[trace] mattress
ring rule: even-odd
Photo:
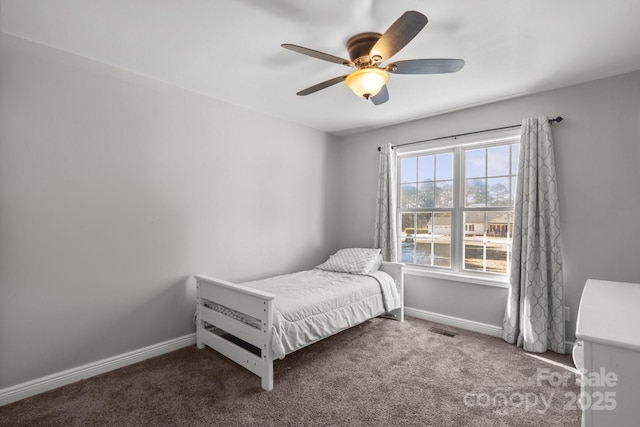
[[[379,271],[364,275],[341,273],[315,269],[254,281],[241,284],[275,294],[272,343],[273,356],[281,359],[291,352],[384,313],[399,308],[401,304],[400,297],[392,277],[385,272]],[[260,329],[260,320],[217,304],[207,303],[208,307]]]

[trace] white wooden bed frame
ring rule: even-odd
[[[262,388],[268,391],[273,389],[273,365],[274,357],[271,348],[271,338],[273,326],[274,294],[223,280],[208,277],[196,274],[197,288],[197,321],[196,334],[197,348],[202,349],[207,345],[260,377],[262,381]],[[208,300],[261,320],[262,327],[260,330],[204,306],[204,300]],[[384,262],[379,269],[393,277],[400,294],[400,301],[404,301],[403,263]],[[261,350],[261,357],[205,328],[204,321],[256,347]],[[382,315],[399,321],[404,321],[404,305],[397,309]]]

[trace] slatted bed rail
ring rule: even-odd
[[[198,324],[196,335],[197,346],[200,350],[207,345],[262,378],[262,387],[266,390],[271,390],[273,386],[273,360],[271,348],[271,339],[273,320],[273,301],[276,295],[219,279],[203,276],[195,275],[198,290],[197,313],[197,320]],[[221,313],[217,312],[206,306],[207,302],[212,302],[260,320],[260,329]],[[236,344],[206,325],[210,325],[231,335],[258,349],[257,354],[244,346]]]

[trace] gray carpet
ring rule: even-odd
[[[291,354],[274,363],[274,391],[264,392],[260,387],[260,379],[210,349],[199,350],[193,346],[35,396],[0,408],[0,426],[348,426],[580,426],[580,410],[570,402],[579,391],[570,356],[551,353],[533,356],[499,339],[409,317],[404,323],[382,319],[374,319]],[[455,336],[451,337],[430,331],[434,327],[453,332]]]

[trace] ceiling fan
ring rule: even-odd
[[[356,71],[317,84],[298,92],[298,96],[305,96],[334,85],[344,80],[348,86],[358,95],[371,100],[376,106],[388,101],[389,95],[386,85],[389,78],[389,73],[398,74],[428,74],[451,73],[459,71],[464,65],[464,59],[419,59],[398,61],[382,67],[381,63],[394,55],[409,43],[426,25],[428,21],[427,16],[415,11],[407,11],[396,20],[383,34],[372,32],[368,32],[357,34],[349,39],[346,44],[350,60],[292,44],[282,44],[281,46],[287,49],[319,59],[355,68]]]

